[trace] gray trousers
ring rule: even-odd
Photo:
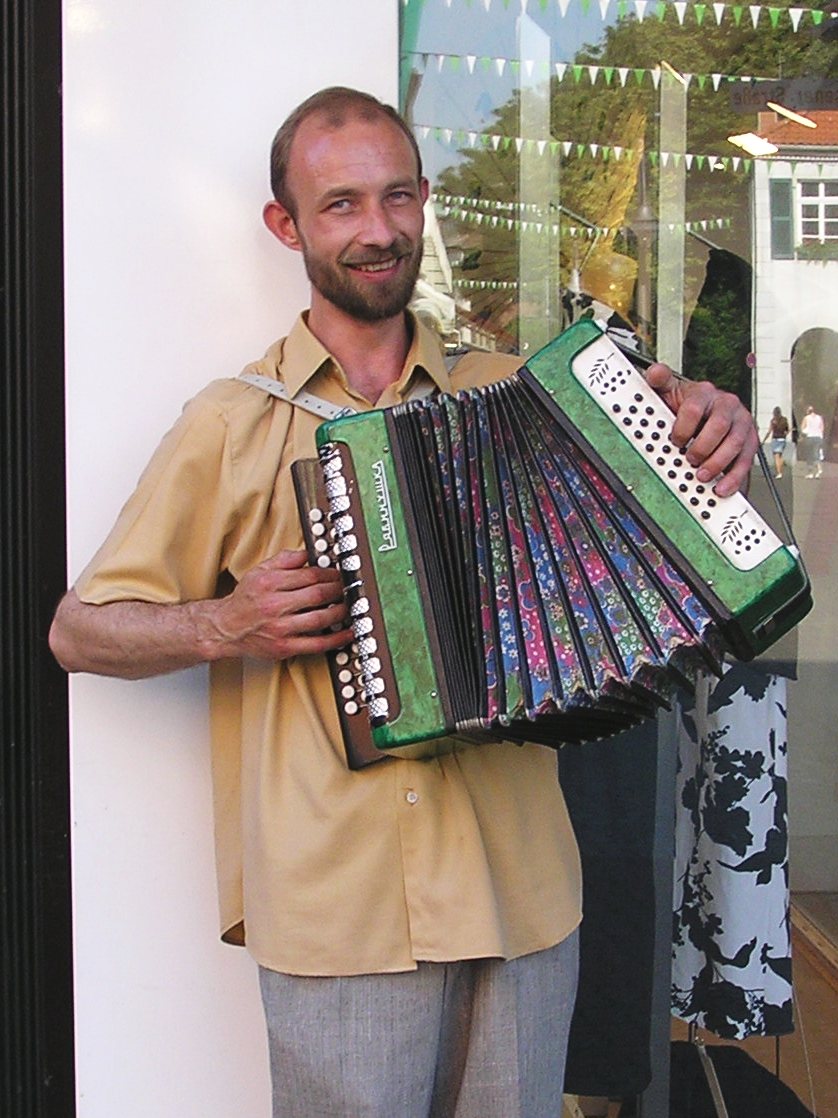
[[[260,982],[267,1023],[273,1091],[273,1118],[560,1118],[567,1038],[578,976],[578,932],[558,946],[510,961],[483,959],[451,963],[421,963],[415,972],[340,978],[295,977],[260,968]]]

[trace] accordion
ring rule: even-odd
[[[535,741],[553,746],[610,736],[654,714],[700,668],[716,669],[725,653],[749,660],[794,625],[811,607],[809,583],[795,545],[784,542],[741,493],[719,499],[710,484],[700,484],[681,449],[668,442],[673,415],[620,348],[590,319],[567,329],[510,377],[495,384],[327,421],[317,429],[318,458],[294,463],[295,486],[309,561],[340,568],[354,635],[353,645],[328,659],[350,766],[357,768],[391,753],[411,757],[433,755],[440,739]]]

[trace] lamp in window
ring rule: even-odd
[[[756,157],[775,154],[779,150],[777,146],[757,134],[749,132],[747,133],[729,136],[727,141],[744,150],[749,154]]]
[[[765,106],[779,115],[785,117],[793,122],[812,129],[817,128],[817,123],[811,119],[795,112],[776,102],[767,101]]]

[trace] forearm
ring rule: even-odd
[[[50,631],[50,646],[58,662],[69,672],[86,672],[129,679],[139,679],[168,673],[225,656],[224,640],[213,622],[218,603],[213,600],[170,605],[135,601],[122,601],[99,605],[83,603],[72,589],[60,603]]]
[[[301,655],[317,655],[342,647],[352,638],[338,570],[307,566],[305,551],[282,551],[246,573],[231,594],[221,598],[169,604],[125,600],[101,605],[83,603],[71,589],[59,605],[50,634],[50,647],[64,670],[136,679],[159,675],[221,659],[248,657],[278,661]]]

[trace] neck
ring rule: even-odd
[[[373,322],[366,322],[356,319],[323,300],[314,292],[308,318],[308,328],[339,362],[346,375],[349,385],[371,403],[376,401],[387,386],[395,382],[401,374],[411,341],[406,316],[403,312],[393,317]]]

